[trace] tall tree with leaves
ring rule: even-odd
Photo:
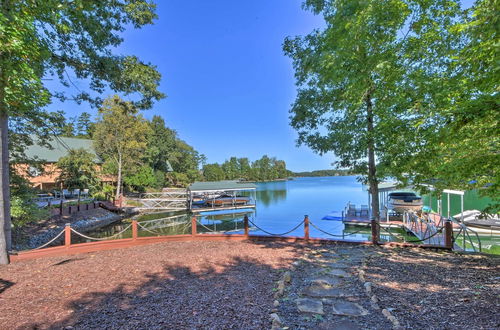
[[[74,189],[76,188],[81,189],[88,189],[92,192],[94,192],[99,182],[96,170],[95,158],[94,154],[82,148],[80,149],[71,149],[66,156],[60,158],[57,163],[57,167],[60,171],[58,178],[58,182],[62,184],[65,188]]]
[[[498,62],[500,56],[498,0],[481,0],[465,11],[463,20],[457,20],[450,30],[458,41],[456,49],[449,56],[440,56],[447,61],[447,65],[442,71],[441,87],[430,90],[427,98],[440,105],[433,111],[427,111],[414,118],[413,126],[426,134],[425,141],[417,148],[406,149],[400,153],[404,156],[394,160],[392,168],[400,171],[392,171],[391,175],[403,180],[410,180],[417,185],[432,183],[437,191],[447,188],[465,190],[477,188],[480,194],[490,197],[494,201],[489,210],[493,213],[500,211],[500,173],[498,164],[500,164],[500,133],[499,129],[500,109],[498,77],[500,76]]]
[[[37,127],[47,125],[47,113],[43,110],[53,97],[63,101],[70,99],[80,102],[89,101],[94,105],[100,105],[101,99],[98,95],[108,88],[126,95],[131,94],[140,95],[135,100],[136,106],[142,109],[150,108],[154,101],[165,96],[157,89],[161,77],[153,66],[142,62],[136,56],[123,56],[112,54],[123,39],[121,34],[127,26],[138,28],[144,25],[151,24],[156,17],[154,4],[145,0],[63,0],[26,1],[0,0],[0,191],[0,264],[8,263],[8,251],[11,246],[11,231],[9,197],[9,158],[8,127],[9,121],[18,123],[24,120]],[[42,83],[42,78],[47,77],[58,80],[66,87],[76,86],[69,76],[84,80],[89,85],[87,90],[76,88],[75,96],[65,93],[65,89],[48,91]]]
[[[124,171],[140,164],[145,154],[147,146],[147,138],[150,133],[150,127],[147,121],[138,112],[138,110],[133,103],[124,101],[116,95],[107,99],[103,102],[103,106],[99,110],[98,119],[95,125],[94,138],[94,143],[96,151],[101,157],[107,161],[112,163],[112,168],[116,169],[117,183],[116,196],[117,200],[122,194],[122,189],[123,175]]]
[[[291,124],[299,133],[298,143],[307,145],[320,154],[332,151],[338,158],[337,167],[354,169],[357,173],[363,173],[370,190],[372,215],[375,219],[379,218],[378,184],[385,174],[377,172],[377,162],[385,162],[398,155],[390,151],[393,123],[404,122],[412,117],[412,108],[425,98],[425,91],[415,90],[416,85],[423,86],[429,75],[438,72],[436,59],[447,50],[447,28],[460,9],[456,1],[440,0],[393,0],[389,1],[367,0],[306,0],[303,7],[323,16],[327,27],[323,30],[316,30],[305,37],[287,38],[284,44],[284,52],[292,58],[298,87],[297,98],[291,110]],[[403,136],[411,133],[402,131]]]

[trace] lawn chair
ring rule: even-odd
[[[64,198],[68,198],[72,197],[72,195],[70,191],[66,189],[63,189],[62,194],[62,195]]]
[[[80,194],[80,189],[74,189],[72,193],[73,197],[78,197]]]
[[[354,204],[350,204],[349,202],[347,209],[347,216],[354,216],[355,218],[356,214],[356,206]]]
[[[84,198],[88,198],[89,196],[89,189],[83,189],[83,191],[81,193],[81,197]]]

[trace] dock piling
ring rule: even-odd
[[[450,250],[453,249],[453,229],[452,222],[448,220],[446,220],[445,223],[445,247]]]
[[[192,230],[192,236],[196,236],[197,234],[197,221],[196,216],[193,216],[191,220]]]
[[[247,239],[249,238],[249,220],[247,215],[245,215],[244,218],[244,234]]]
[[[308,215],[305,215],[304,222],[304,238],[305,240],[309,240],[310,237],[309,232],[309,219]]]

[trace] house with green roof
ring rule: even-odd
[[[54,136],[48,142],[49,146],[41,145],[36,142],[36,137],[34,144],[26,148],[25,153],[27,157],[40,163],[43,170],[41,171],[37,168],[24,164],[16,164],[15,166],[19,174],[24,175],[32,184],[36,188],[42,190],[61,189],[57,182],[60,172],[56,164],[60,158],[68,155],[69,150],[82,148],[94,155],[94,160],[96,164],[96,171],[100,171],[102,162],[104,162],[97,155],[93,146],[93,141],[88,139]],[[114,176],[104,175],[100,175],[101,181],[113,184],[116,180]]]

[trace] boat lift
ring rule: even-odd
[[[226,180],[224,181],[202,182],[196,182],[190,185],[187,191],[188,193],[188,209],[193,212],[201,212],[211,210],[222,210],[241,209],[256,208],[256,192],[257,186],[252,183],[243,182],[235,180]],[[229,195],[228,202],[218,206],[215,202],[219,196],[224,195],[222,194]],[[242,204],[238,197],[238,192],[249,192],[248,201]],[[207,200],[212,203],[206,203]]]

